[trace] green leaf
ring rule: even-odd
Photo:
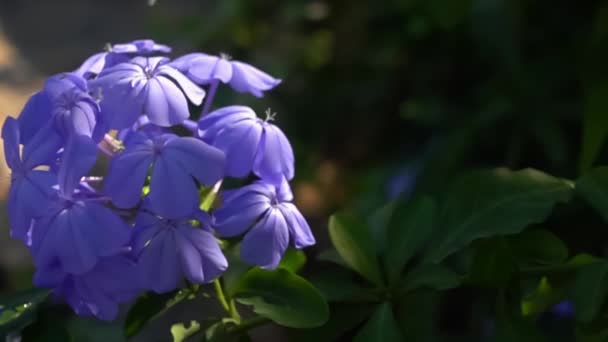
[[[511,278],[513,274],[517,272],[517,265],[509,245],[505,238],[495,238],[480,241],[475,244],[475,250],[469,276],[469,281],[473,283],[491,287],[501,287],[506,285]]]
[[[253,306],[253,311],[259,315],[268,318],[281,325],[296,328],[307,328],[319,326],[327,322],[329,311],[326,301],[316,288],[303,278],[284,269],[278,269],[271,271],[254,268],[243,275],[234,291],[234,296],[240,303]]]
[[[196,320],[191,320],[187,328],[184,323],[177,323],[172,325],[170,329],[171,333],[173,337],[173,342],[183,342],[187,338],[197,333],[200,329],[200,325]]]
[[[435,236],[436,242],[430,249],[430,253],[425,257],[428,262],[437,263],[477,239],[519,233],[529,224],[542,222],[550,213],[555,203],[567,201],[570,197],[573,187],[570,181],[553,177],[537,170],[527,169],[514,172],[503,168],[492,170],[472,172],[460,178],[448,192],[440,213],[439,222]]]
[[[394,210],[389,223],[387,237],[387,249],[384,257],[385,265],[389,279],[391,283],[398,280],[403,268],[412,256],[420,251],[431,235],[433,230],[433,225],[436,208],[435,204],[431,198],[425,197],[405,202],[398,202]]]
[[[508,240],[515,257],[522,266],[535,265],[551,265],[560,264],[566,261],[568,257],[568,248],[559,238],[549,231],[543,230],[529,230],[511,237]]]
[[[317,260],[336,264],[345,268],[350,268],[349,266],[340,255],[334,248],[330,248],[320,252],[317,256]]]
[[[370,320],[366,323],[358,334],[353,340],[355,342],[374,342],[378,341],[389,342],[398,342],[403,341],[402,334],[394,317],[390,302],[386,302],[379,305],[376,311]]]
[[[598,313],[605,302],[608,291],[608,262],[603,260],[580,267],[577,272],[573,283],[571,296],[574,303],[576,314],[576,319],[585,322],[590,322]]]
[[[289,247],[285,253],[278,267],[283,268],[293,273],[297,273],[304,266],[306,262],[306,256],[303,251],[294,249]]]
[[[308,277],[310,282],[318,289],[327,301],[332,302],[367,302],[374,301],[378,298],[372,291],[374,289],[365,287],[360,284],[361,280],[356,279],[357,275],[348,269],[333,266],[327,269],[319,270]]]
[[[603,217],[605,221],[608,221],[608,167],[599,167],[591,170],[578,179],[576,183],[576,193],[587,202]]]
[[[596,159],[604,143],[608,130],[608,84],[599,84],[594,86],[588,86],[585,92],[585,104],[583,124],[583,129],[580,159],[579,164],[580,171],[584,172],[590,168]]]
[[[163,294],[157,294],[152,292],[148,292],[140,296],[134,304],[132,305],[127,314],[124,325],[124,333],[125,337],[129,338],[138,334],[148,321],[158,316],[174,305],[186,299],[195,297],[195,295],[192,289],[182,289]]]
[[[379,266],[374,245],[374,241],[367,226],[363,223],[361,219],[344,214],[335,214],[330,217],[329,226],[329,232],[330,238],[334,246],[344,261],[354,270],[372,282],[378,285],[382,283]]]
[[[437,264],[422,264],[410,272],[409,272],[403,281],[403,290],[407,292],[421,288],[427,288],[437,290],[445,290],[456,287],[461,283],[461,276],[444,266]]]
[[[45,302],[51,292],[46,289],[35,289],[37,288],[10,295],[6,297],[0,298],[0,332],[18,331],[24,328],[35,320],[36,313],[40,306]]]
[[[306,329],[292,330],[291,336],[295,342],[308,342],[312,341],[319,342],[332,342],[337,341],[346,334],[354,329],[368,318],[373,311],[374,307],[368,304],[339,303],[341,304],[331,304],[331,314],[327,323],[319,327],[311,329]]]

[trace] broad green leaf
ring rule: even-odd
[[[498,238],[482,240],[475,244],[475,250],[469,276],[469,281],[476,284],[493,287],[500,287],[505,286],[511,278],[513,274],[517,272],[517,265],[509,245],[505,238],[500,237]]]
[[[318,254],[317,257],[318,260],[333,263],[337,265],[341,266],[345,268],[350,268],[349,266],[340,255],[334,248],[330,248],[328,249],[323,251]]]
[[[174,305],[186,299],[192,299],[195,295],[192,289],[182,289],[163,294],[157,294],[152,292],[148,292],[140,296],[134,304],[130,308],[124,323],[124,333],[125,337],[129,338],[138,334],[148,321],[158,316]]]
[[[278,267],[283,268],[293,273],[297,273],[304,266],[306,262],[306,256],[303,251],[294,249],[289,247],[286,251],[282,258],[282,259]]]
[[[396,300],[394,310],[395,317],[404,335],[403,341],[429,342],[440,341],[439,333],[439,329],[436,325],[437,319],[441,314],[440,300],[442,296],[440,292],[428,289],[421,289],[407,293]]]
[[[544,265],[559,264],[565,262],[568,257],[568,248],[559,238],[549,231],[543,230],[529,230],[508,238],[508,240],[515,257],[521,265]]]
[[[576,183],[576,193],[587,202],[603,217],[605,221],[608,221],[608,167],[599,167],[591,170],[578,179]]]
[[[344,268],[339,268],[334,266],[327,269],[318,270],[308,277],[309,281],[318,289],[327,301],[332,302],[368,302],[377,300],[377,296],[373,292],[372,288],[365,287],[360,284],[362,282],[354,272]]]
[[[396,321],[390,303],[386,302],[379,305],[376,311],[370,320],[365,324],[361,330],[353,340],[355,342],[374,342],[378,341],[389,342],[399,342],[403,341],[402,334]]]
[[[583,124],[583,129],[580,159],[579,166],[580,171],[584,172],[592,166],[598,155],[604,143],[608,130],[608,84],[599,84],[592,86],[588,86],[585,92],[585,104]]]
[[[191,320],[187,327],[184,323],[177,323],[172,325],[170,329],[171,333],[173,337],[173,342],[183,342],[187,338],[197,333],[200,329],[200,325],[196,320]]]
[[[329,226],[329,232],[330,238],[334,246],[344,261],[354,270],[375,284],[380,285],[382,282],[380,271],[373,240],[367,226],[363,223],[361,219],[344,214],[335,214],[330,217]]]
[[[437,263],[477,239],[519,233],[528,225],[541,222],[550,214],[553,207],[556,203],[566,201],[570,198],[573,186],[569,181],[553,177],[539,171],[531,169],[513,171],[502,169],[472,172],[462,177],[447,192],[447,197],[441,209],[437,228],[434,236],[436,242],[430,248],[430,252],[425,259],[432,263]]]
[[[240,303],[253,306],[253,311],[259,315],[268,318],[281,325],[296,328],[307,328],[319,326],[327,322],[329,311],[326,301],[316,288],[303,278],[286,270],[281,268],[271,271],[254,268],[243,275],[234,291],[234,296]]]
[[[422,287],[437,290],[445,290],[456,287],[461,283],[461,276],[444,266],[437,264],[422,264],[410,272],[409,272],[403,281],[403,291],[407,291],[407,292],[418,289]]]
[[[590,322],[598,313],[606,300],[608,292],[608,262],[604,260],[583,266],[577,271],[571,290],[571,296],[574,303],[576,314],[576,319],[585,322]]]
[[[5,297],[0,298],[0,338],[2,332],[18,331],[30,324],[35,320],[35,315],[40,306],[45,302],[51,292],[46,289],[31,289]]]
[[[327,323],[319,327],[311,329],[306,329],[292,330],[291,336],[294,341],[301,342],[330,342],[339,341],[341,337],[353,330],[370,316],[373,311],[374,306],[366,304],[339,303],[341,304],[332,304],[330,308],[331,314]]]
[[[436,206],[432,199],[426,197],[404,202],[398,202],[389,221],[387,237],[387,249],[384,254],[384,261],[389,280],[392,283],[398,279],[404,267],[411,257],[421,249],[428,240],[432,233],[433,229],[433,222],[436,211]]]

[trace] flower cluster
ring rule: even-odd
[[[276,268],[288,246],[302,248],[316,243],[308,225],[293,203],[289,182],[294,176],[294,154],[289,142],[281,130],[272,123],[273,114],[261,119],[248,107],[232,106],[209,112],[218,84],[225,83],[236,91],[260,97],[281,81],[250,65],[221,56],[194,53],[172,60],[165,56],[172,49],[149,40],[140,40],[125,44],[116,44],[86,60],[77,70],[49,77],[42,90],[32,96],[17,119],[8,117],[2,128],[6,161],[12,171],[8,208],[12,236],[29,246],[36,268],[34,285],[51,288],[79,314],[114,319],[120,303],[131,300],[144,291],[167,292],[180,286],[184,279],[192,283],[208,283],[222,274],[229,266],[216,237],[242,237],[240,255],[245,262],[265,268]],[[222,191],[222,206],[208,211],[201,210],[201,189],[217,194],[225,177],[242,178],[246,186]],[[198,123],[189,119],[191,106],[202,106],[202,114]],[[192,136],[178,136],[176,125],[186,126]]]

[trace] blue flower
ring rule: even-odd
[[[298,249],[314,245],[315,241],[309,226],[297,208],[291,202],[293,197],[286,181],[278,187],[262,182],[257,182],[236,190],[232,190],[225,193],[223,206],[214,212],[214,228],[221,237],[234,237],[245,233],[241,246],[240,255],[244,261],[268,269],[273,269],[277,267],[285,251],[290,244]]]
[[[112,159],[108,175],[105,181],[105,192],[112,198],[112,202],[119,208],[134,208],[141,199],[141,191],[149,171],[151,169],[149,201],[151,210],[164,217],[171,218],[178,218],[192,214],[199,204],[199,194],[195,180],[205,185],[211,185],[223,178],[225,161],[224,155],[221,151],[195,138],[187,137],[181,137],[171,134],[147,134],[143,132],[134,132],[125,141],[126,149]]]
[[[101,135],[94,133],[99,114],[99,106],[88,92],[87,84],[85,80],[79,76],[69,73],[64,73],[53,76],[46,81],[43,90],[35,94],[29,99],[19,117],[22,138],[24,145],[45,126],[56,131],[66,140],[73,134],[84,135],[100,140]]]
[[[129,61],[104,69],[96,79],[89,81],[89,85],[92,91],[101,93],[101,119],[107,129],[120,129],[129,127],[142,115],[146,115],[151,123],[161,126],[171,126],[181,123],[189,117],[188,99],[195,105],[200,105],[205,95],[204,91],[191,81],[179,71],[167,64],[169,60],[163,57],[135,57]]]
[[[211,232],[203,212],[197,214],[201,226],[196,228],[188,218],[172,219],[165,219],[143,209],[138,216],[136,221],[133,246],[134,253],[138,260],[139,274],[143,287],[159,293],[170,291],[177,287],[184,277],[193,283],[201,284],[210,282],[226,270],[228,266],[227,260],[223,254],[216,239]]]
[[[230,106],[216,110],[203,117],[199,122],[200,135],[203,140],[223,151],[226,155],[226,172],[229,177],[245,177],[252,171],[259,177],[275,184],[280,184],[283,178],[290,180],[294,177],[294,156],[292,147],[282,131],[268,120],[263,120],[257,117],[255,113],[251,108],[243,106]]]
[[[227,55],[215,56],[202,53],[191,53],[174,60],[171,65],[184,73],[195,82],[199,84],[209,84],[220,81],[229,85],[236,91],[242,93],[249,93],[257,97],[262,97],[264,91],[270,90],[282,82],[281,81],[250,65],[242,62],[230,60]]]
[[[52,186],[58,182],[55,174],[45,171],[35,169],[40,166],[48,165],[51,160],[50,156],[55,155],[61,144],[61,140],[58,135],[50,136],[38,133],[23,149],[23,153],[20,153],[20,132],[19,121],[9,116],[3,124],[2,133],[6,161],[11,171],[11,183],[8,200],[8,212],[12,236],[28,244],[29,240],[28,235],[33,219],[43,214],[45,206],[53,192]]]
[[[49,202],[44,214],[34,220],[31,233],[32,243],[32,252],[36,266],[41,267],[58,262],[65,272],[73,274],[82,274],[91,270],[100,258],[117,254],[128,242],[130,238],[130,230],[127,224],[111,210],[103,205],[97,195],[80,186],[81,178],[88,173],[96,161],[97,149],[95,144],[90,138],[82,136],[74,136],[70,141],[63,154],[58,176],[58,185],[55,195]]]
[[[99,74],[105,68],[127,61],[131,58],[137,56],[145,56],[154,55],[160,53],[171,53],[171,48],[165,45],[155,43],[154,40],[144,39],[142,40],[136,40],[129,43],[120,44],[116,44],[108,46],[108,51],[97,53],[85,60],[81,66],[73,72],[74,73],[85,78],[91,78]]]
[[[112,320],[116,318],[119,308],[119,304],[129,301],[137,297],[141,292],[136,272],[136,264],[122,253],[117,255],[101,258],[91,270],[82,274],[72,274],[64,272],[58,263],[53,264],[38,268],[34,276],[34,285],[40,287],[53,288],[55,296],[62,298],[69,304],[78,315],[85,316],[94,316],[103,320]]]

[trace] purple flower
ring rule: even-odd
[[[24,145],[49,122],[53,122],[52,128],[56,130],[66,139],[73,134],[92,136],[94,131],[99,113],[99,106],[88,92],[86,81],[79,76],[69,73],[64,73],[53,76],[46,81],[43,90],[33,95],[28,101],[19,117],[22,138]],[[99,136],[94,138],[99,141]]]
[[[236,91],[242,93],[250,93],[257,97],[262,97],[264,91],[268,91],[281,83],[281,79],[277,79],[250,65],[239,61],[231,61],[227,55],[215,56],[209,55],[202,53],[191,53],[174,60],[171,65],[184,73],[195,82],[199,84],[209,84],[219,81],[230,85]]]
[[[286,181],[278,189],[274,186],[263,182],[257,182],[236,190],[228,191],[223,199],[225,204],[214,213],[214,228],[221,237],[233,237],[245,233],[241,246],[240,254],[242,259],[249,263],[268,269],[276,268],[289,244],[298,249],[316,244],[315,239],[306,221],[292,202],[293,197]]]
[[[75,274],[82,274],[91,270],[100,258],[117,254],[130,239],[130,229],[124,221],[108,208],[102,205],[99,197],[79,186],[81,179],[92,167],[96,161],[97,149],[95,144],[90,138],[83,136],[73,136],[63,154],[58,176],[58,186],[54,198],[50,201],[45,213],[36,219],[32,227],[32,252],[37,268],[44,267],[55,262],[59,262],[61,269],[68,273]]]
[[[165,219],[144,210],[138,216],[136,221],[133,246],[134,252],[138,259],[139,275],[143,283],[143,287],[159,293],[170,291],[177,287],[184,277],[194,283],[201,284],[210,282],[227,269],[228,265],[216,239],[210,231],[205,219],[199,218],[202,227],[194,227],[190,220],[182,218],[178,219]]]
[[[217,110],[203,117],[199,122],[199,128],[201,132],[201,138],[205,141],[223,151],[226,155],[226,172],[229,177],[245,177],[252,171],[261,178],[275,184],[280,184],[283,178],[290,180],[294,177],[294,156],[292,147],[282,131],[276,126],[270,123],[271,116],[266,120],[259,119],[251,108],[243,106],[229,106]]]
[[[108,129],[120,129],[129,127],[142,115],[146,115],[153,124],[166,127],[181,123],[189,117],[188,99],[196,105],[200,105],[205,95],[204,91],[186,77],[179,71],[167,64],[169,60],[163,57],[135,57],[129,61],[104,69],[97,78],[89,82],[91,90],[101,92],[101,118]]]
[[[45,204],[53,193],[52,186],[58,182],[55,174],[45,171],[35,169],[39,166],[49,164],[51,155],[55,155],[61,144],[61,138],[57,135],[50,135],[42,134],[53,130],[47,130],[36,135],[23,149],[23,154],[20,153],[20,132],[19,121],[9,116],[5,121],[2,130],[2,138],[4,142],[4,148],[6,161],[11,171],[11,183],[8,200],[8,212],[12,236],[28,244],[28,234],[33,219],[44,212]]]
[[[119,304],[133,299],[138,296],[141,291],[138,286],[138,281],[135,263],[125,256],[119,254],[114,256],[101,258],[91,270],[83,274],[77,275],[63,272],[60,264],[56,263],[44,267],[38,268],[34,276],[34,285],[40,287],[53,288],[55,295],[64,299],[79,316],[94,316],[103,320],[114,320],[118,314]]]
[[[225,161],[223,152],[197,139],[189,137],[179,137],[172,134],[161,134],[155,135],[136,132],[129,135],[125,143],[127,149],[112,159],[108,175],[105,181],[105,192],[109,195],[116,206],[122,208],[132,208],[138,203],[141,197],[141,190],[151,167],[151,172],[149,200],[151,210],[164,217],[171,218],[177,218],[187,216],[193,213],[199,204],[199,195],[195,180],[205,185],[212,185],[223,177]]]
[[[129,43],[110,45],[106,52],[98,53],[88,58],[74,73],[80,76],[87,78],[93,77],[99,74],[105,68],[124,62],[137,55],[146,56],[153,55],[159,53],[171,53],[171,48],[165,45],[157,44],[152,40],[145,39],[143,40],[136,40]]]

